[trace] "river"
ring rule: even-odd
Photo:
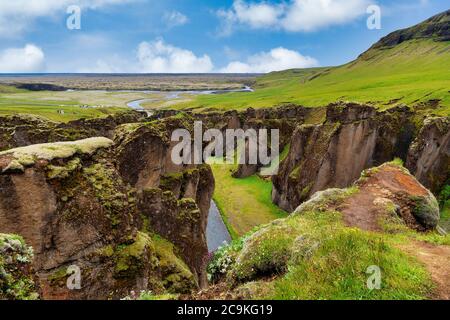
[[[221,246],[225,243],[231,243],[231,237],[227,229],[220,213],[214,201],[211,201],[211,205],[208,219],[206,236],[207,236],[208,251],[213,252],[217,250]]]
[[[180,98],[181,94],[199,95],[222,94],[234,92],[253,92],[253,89],[247,86],[241,89],[227,90],[212,90],[202,91],[198,90],[186,91],[171,91],[167,92],[157,91],[145,91],[145,93],[152,94],[152,93],[157,94],[162,94],[163,97],[142,99],[129,102],[127,105],[128,107],[138,111],[145,111],[145,108],[141,105],[148,102],[163,101],[168,101]]]

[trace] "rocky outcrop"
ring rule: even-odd
[[[426,120],[421,130],[409,149],[406,166],[425,186],[437,194],[445,184],[449,184],[450,176],[450,118],[431,118]]]
[[[383,49],[395,46],[407,41],[415,39],[432,39],[436,41],[450,41],[450,10],[445,11],[434,16],[419,24],[412,27],[396,31],[388,35],[372,46],[372,49]]]
[[[145,118],[142,113],[130,111],[102,118],[94,119],[85,119],[77,120],[66,123],[55,122],[38,116],[21,114],[17,115],[0,117],[0,151],[34,144],[64,141],[73,141],[87,138],[100,136],[112,138],[115,128],[121,124],[140,121]]]
[[[326,120],[323,124],[315,125],[300,125],[294,132],[291,140],[289,153],[285,160],[280,164],[279,174],[273,177],[273,201],[286,211],[292,211],[301,203],[318,191],[333,187],[346,187],[355,181],[364,169],[389,161],[396,157],[405,159],[409,145],[413,139],[415,127],[411,121],[409,109],[400,107],[392,109],[387,112],[377,112],[373,107],[355,104],[333,104],[328,107]]]
[[[0,232],[19,234],[34,248],[35,257],[32,265],[37,273],[39,291],[43,299],[96,299],[119,298],[126,296],[130,290],[151,290],[155,292],[187,292],[197,286],[196,278],[185,264],[177,255],[177,248],[159,236],[145,223],[146,219],[138,210],[140,195],[124,181],[114,163],[113,141],[106,138],[92,138],[80,141],[27,146],[0,153]],[[80,289],[67,287],[71,271],[76,273],[79,269]]]
[[[387,164],[364,171],[361,178],[355,184],[359,191],[345,200],[341,210],[343,214],[344,221],[350,226],[356,226],[362,229],[371,230],[383,230],[383,224],[386,219],[384,215],[387,211],[390,215],[390,218],[395,217],[400,218],[402,222],[410,228],[420,231],[432,230],[436,229],[440,219],[440,212],[438,202],[434,195],[420,183],[410,174],[408,170],[397,164],[393,163],[387,163]]]

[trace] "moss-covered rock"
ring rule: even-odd
[[[27,146],[0,152],[0,158],[5,159],[0,166],[3,172],[7,172],[12,169],[18,169],[19,164],[23,167],[33,166],[38,160],[51,161],[55,159],[65,159],[70,158],[77,154],[80,155],[91,155],[97,151],[98,149],[112,147],[110,146],[114,143],[109,139],[101,137],[91,138],[74,142],[60,142]],[[10,165],[12,161],[14,165]]]

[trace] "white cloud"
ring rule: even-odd
[[[171,28],[184,25],[188,23],[189,21],[188,17],[181,13],[182,12],[175,11],[171,11],[173,12],[166,12],[163,16],[163,20],[168,28]]]
[[[144,41],[139,44],[135,51],[135,55],[131,57],[126,57],[115,54],[106,54],[97,59],[93,58],[91,64],[82,61],[82,67],[75,68],[76,72],[89,73],[189,73],[206,73],[214,71],[214,66],[209,56],[206,54],[199,56],[189,50],[177,47],[167,43],[162,39],[157,39],[150,42]]]
[[[160,39],[152,42],[141,42],[138,48],[137,55],[139,66],[139,72],[158,73],[207,73],[212,71],[214,66],[209,56],[207,54],[198,57],[191,51],[173,46],[164,42],[164,40]]]
[[[338,25],[347,23],[354,20],[364,14],[369,4],[369,0],[295,0],[281,22],[281,26],[288,31],[312,31],[332,25]]]
[[[265,73],[295,68],[302,68],[315,67],[319,65],[318,61],[311,57],[303,55],[296,51],[286,49],[281,47],[270,50],[270,52],[263,52],[252,56],[245,62],[236,61],[229,63],[227,67],[223,68],[220,72],[227,73]]]
[[[223,21],[222,30],[221,34],[229,35],[237,25],[246,26],[254,29],[271,28],[294,32],[305,32],[314,31],[328,26],[344,24],[352,21],[365,14],[367,6],[372,2],[369,0],[292,0],[283,4],[271,4],[267,2],[259,2],[247,3],[243,0],[235,0],[232,7],[228,10],[219,10],[217,14]]]
[[[36,46],[31,44],[27,44],[24,48],[11,48],[3,50],[0,54],[0,73],[24,73],[39,72],[44,70],[45,64],[45,56],[43,52],[40,48]]]
[[[83,9],[90,9],[95,10],[110,5],[116,5],[136,1],[134,0],[0,0],[0,36],[5,37],[13,37],[24,32],[28,29],[35,19],[45,17],[51,17],[59,13],[63,15],[66,14],[67,7],[71,5],[78,5]]]

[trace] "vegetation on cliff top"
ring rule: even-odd
[[[390,49],[373,49],[355,61],[339,67],[285,71],[272,73],[257,79],[254,93],[233,93],[218,95],[207,95],[199,96],[187,103],[181,103],[170,108],[203,110],[212,108],[220,110],[270,107],[281,104],[292,103],[313,107],[326,105],[339,100],[371,103],[382,108],[386,108],[401,103],[428,109],[439,115],[448,115],[450,111],[450,95],[448,91],[450,81],[447,70],[450,70],[450,42],[435,42],[431,40],[412,40]],[[440,106],[435,108],[435,104]]]

